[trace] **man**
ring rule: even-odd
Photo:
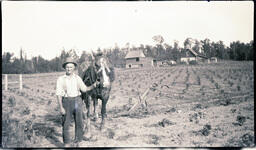
[[[58,78],[56,88],[56,93],[60,108],[60,111],[63,116],[64,114],[63,135],[63,141],[66,147],[70,146],[71,140],[69,132],[69,128],[71,121],[71,120],[74,115],[75,123],[75,140],[79,146],[79,144],[83,138],[83,108],[83,104],[82,100],[80,96],[81,95],[80,91],[85,92],[89,91],[96,87],[96,83],[89,87],[85,85],[80,77],[74,73],[75,69],[77,66],[77,64],[72,58],[68,57],[62,66],[66,71],[66,74]]]

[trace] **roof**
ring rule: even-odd
[[[209,59],[207,56],[201,55],[198,54],[198,57],[203,57],[201,58]]]
[[[125,59],[132,58],[141,57],[145,57],[144,53],[142,52],[144,51],[138,50],[134,51],[129,51],[126,56]]]
[[[198,54],[194,51],[190,49],[185,49],[187,50],[183,50],[181,53],[181,57],[196,57]]]
[[[192,49],[187,49],[196,56],[199,55]]]
[[[195,51],[192,49],[186,49],[186,51],[183,51],[181,56],[184,57],[199,57],[207,59],[209,58],[201,54],[199,54]],[[187,55],[186,52],[189,52]]]

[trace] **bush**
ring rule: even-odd
[[[4,114],[6,115],[3,115],[2,126],[2,147],[6,148],[13,147],[25,147],[30,146],[36,143],[35,141],[36,139],[34,136],[32,139],[33,133],[33,129],[32,131],[26,124],[25,125],[19,121],[15,119],[11,119],[8,114]]]
[[[193,60],[188,62],[190,63],[188,64],[193,65],[197,65],[199,63],[197,61]]]
[[[8,100],[8,103],[10,107],[15,107],[16,105],[16,100],[14,96],[10,96]]]

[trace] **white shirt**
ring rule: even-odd
[[[69,76],[65,75],[61,76],[57,79],[56,90],[56,95],[58,96],[71,97],[75,97],[81,95],[80,89],[83,89],[84,92],[87,88],[85,84],[84,84],[82,80],[78,75],[74,74],[73,74]]]

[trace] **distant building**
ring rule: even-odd
[[[149,67],[153,67],[155,66],[155,62],[153,58],[149,57],[145,57],[145,56],[142,50],[137,50],[133,51],[129,51],[126,56],[125,58],[126,60],[126,68],[132,68]]]
[[[178,64],[175,62],[177,61],[171,60],[164,60],[158,59],[160,60],[154,59],[156,60],[153,60],[155,68],[156,66],[159,67],[170,66]]]
[[[165,66],[167,66],[168,65],[166,61],[159,59],[160,60],[156,59],[154,61],[154,66],[160,67]]]
[[[187,48],[186,51],[182,52],[181,55],[181,62],[186,62],[187,64],[191,61],[195,61],[200,62],[198,61],[203,62],[208,61],[209,63],[209,58],[200,54],[199,54],[192,49]]]

